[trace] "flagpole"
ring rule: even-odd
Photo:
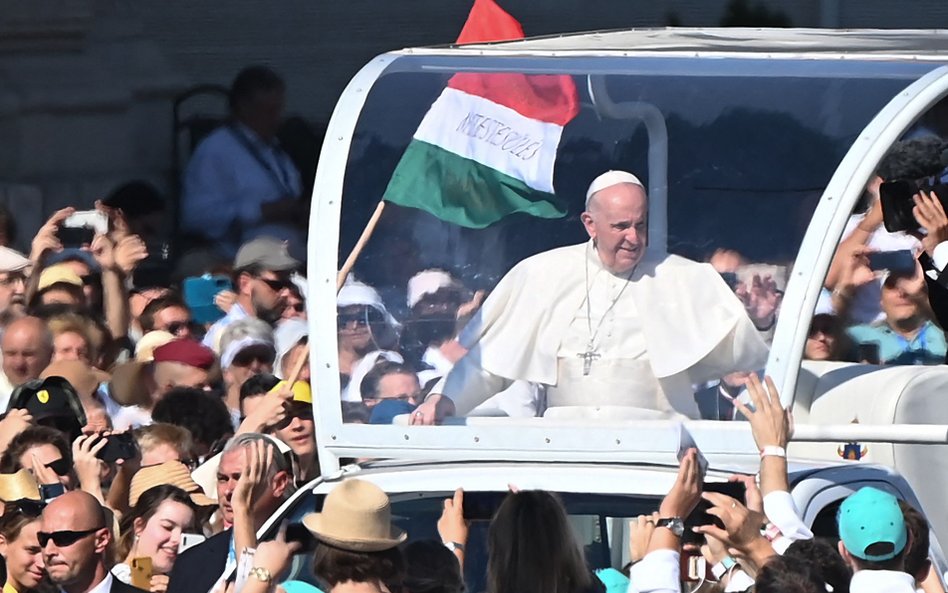
[[[361,252],[371,237],[380,219],[385,207],[385,201],[380,201],[373,214],[363,231],[356,244],[338,273],[337,278],[337,293],[341,290],[345,283]]]
[[[385,202],[380,201],[350,254],[337,275],[337,293],[341,290],[356,261],[367,243],[371,237],[379,221],[384,210]],[[287,379],[287,383],[290,387],[296,382],[302,370],[309,358],[309,348],[306,348],[296,362]]]

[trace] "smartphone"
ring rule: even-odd
[[[462,513],[465,519],[471,521],[490,521],[499,507],[507,496],[507,492],[471,491],[472,492],[465,491]],[[445,498],[452,495],[454,493],[446,493]]]
[[[317,546],[317,540],[307,528],[302,523],[292,523],[287,525],[285,537],[287,542],[298,542],[300,547],[296,554],[310,554],[314,552]]]
[[[201,324],[214,323],[226,314],[214,304],[214,298],[219,292],[234,289],[230,279],[225,276],[217,276],[205,275],[200,277],[190,277],[185,279],[182,284],[184,299],[191,311],[194,321]]]
[[[683,538],[683,543],[700,543],[704,536],[699,536],[695,539],[690,536],[693,527],[712,524],[724,529],[723,523],[716,517],[707,512],[713,506],[709,501],[701,500],[690,515],[685,520],[685,534]],[[708,482],[703,484],[702,491],[720,493],[735,499],[742,504],[746,504],[746,486],[741,482]]]
[[[137,557],[131,559],[130,563],[131,573],[131,585],[148,592],[151,588],[151,579],[153,572],[152,559],[149,557]]]
[[[198,545],[206,541],[206,536],[199,534],[183,533],[179,545],[179,554],[182,553],[188,549]]]
[[[111,463],[120,459],[129,459],[134,458],[137,454],[138,449],[137,444],[131,432],[124,432],[126,433],[115,434],[105,437],[107,441],[104,447],[95,455],[104,462]]]
[[[870,364],[877,365],[881,364],[881,360],[880,347],[878,343],[865,343],[857,345],[857,361],[864,364]]]
[[[895,251],[886,251],[869,253],[867,257],[869,264],[869,268],[874,271],[886,270],[892,273],[914,273],[916,266],[916,260],[911,250],[897,250]]]
[[[65,219],[62,225],[63,229],[90,229],[96,234],[104,234],[108,232],[108,217],[106,213],[98,210],[88,210],[84,211],[78,211]]]

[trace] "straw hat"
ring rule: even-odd
[[[376,484],[358,479],[351,479],[343,482],[331,491],[325,498],[322,512],[305,514],[302,521],[305,527],[318,539],[332,546],[346,550],[360,552],[370,552],[381,551],[393,548],[405,541],[408,536],[405,532],[391,524],[391,508],[388,496]]]
[[[144,492],[156,486],[167,485],[177,486],[189,494],[192,502],[198,506],[216,506],[218,502],[205,495],[201,488],[193,479],[187,467],[179,461],[175,460],[152,466],[144,467],[134,474],[131,483],[129,493],[129,506],[134,506]]]
[[[159,347],[175,340],[175,336],[169,332],[161,330],[153,330],[143,335],[136,345],[135,354],[135,360],[142,363],[151,362],[154,358],[154,350]]]
[[[39,487],[32,475],[27,469],[23,468],[12,474],[0,474],[0,501],[9,502],[26,499],[38,501],[42,500]]]

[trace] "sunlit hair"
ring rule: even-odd
[[[182,461],[192,456],[194,448],[193,438],[189,430],[184,427],[166,423],[155,423],[150,425],[137,428],[132,432],[142,453],[148,452],[164,444],[169,445],[177,451]]]
[[[569,523],[565,508],[557,496],[549,492],[536,490],[509,494],[499,508],[490,524],[487,575],[487,593],[579,593],[590,589],[594,577],[588,568]]]

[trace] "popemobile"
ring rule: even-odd
[[[554,412],[553,397],[525,376],[525,396],[537,415],[510,413],[504,402],[437,417],[435,425],[420,425],[408,413],[382,425],[344,417],[340,399],[359,400],[360,370],[340,367],[341,322],[333,306],[343,282],[369,285],[364,303],[380,314],[366,320],[372,351],[393,350],[391,334],[401,332],[404,345],[414,315],[409,280],[422,269],[448,270],[460,292],[477,304],[518,263],[535,254],[589,240],[582,220],[589,183],[606,170],[634,173],[648,193],[647,255],[707,262],[714,253],[740,254],[738,267],[719,276],[732,288],[766,282],[780,303],[774,319],[753,321],[766,348],[759,368],[728,369],[770,375],[796,423],[788,452],[793,497],[803,519],[817,535],[835,536],[835,513],[842,499],[865,484],[883,488],[923,510],[933,527],[931,554],[942,575],[948,568],[940,542],[948,540],[948,404],[948,367],[806,359],[805,346],[831,262],[872,177],[895,143],[924,134],[945,137],[948,129],[948,34],[942,31],[672,28],[626,30],[392,51],[373,59],[354,77],[338,101],[320,157],[312,206],[308,253],[310,353],[321,477],[302,487],[263,528],[261,538],[270,538],[284,521],[297,522],[342,481],[355,476],[376,483],[391,495],[396,522],[414,539],[435,537],[443,500],[461,486],[472,525],[465,571],[470,590],[483,590],[487,522],[509,486],[560,492],[592,566],[620,568],[628,561],[628,519],[653,510],[674,481],[681,449],[695,444],[710,463],[706,482],[725,482],[731,473],[756,474],[760,457],[747,422],[733,416],[715,381],[689,387],[714,394],[698,411],[621,414],[621,393],[582,393],[570,410]],[[496,110],[458,107],[439,121],[432,118],[457,89],[471,93],[479,81],[506,80],[512,88],[532,88],[559,111],[535,109],[537,126],[518,127],[508,99],[487,93]],[[537,192],[505,213],[492,212],[497,196],[523,187]],[[422,158],[438,159],[441,174],[412,186],[405,177],[427,173]],[[526,333],[512,351],[551,346]],[[451,134],[466,136],[473,161],[459,164],[460,143]],[[294,567],[295,579],[313,580],[303,554]],[[589,369],[601,363],[590,348]],[[512,287],[518,291],[542,290],[539,285]],[[487,168],[502,176],[488,181]]]

